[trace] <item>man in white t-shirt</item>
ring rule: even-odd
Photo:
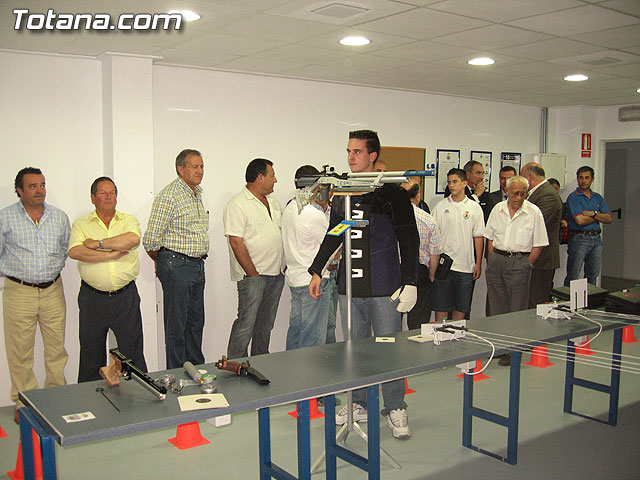
[[[312,277],[308,270],[314,259],[324,238],[329,225],[328,208],[328,199],[320,200],[318,191],[310,203],[299,210],[296,200],[292,199],[284,209],[281,225],[286,268],[285,277],[291,292],[291,308],[286,343],[287,350],[324,344],[326,339],[329,310],[331,298],[329,288],[329,270],[324,275],[321,284],[321,297],[315,300],[309,293],[308,286]],[[310,165],[299,167],[295,174],[296,180],[302,177],[320,174],[316,168]]]
[[[227,355],[230,359],[247,356],[249,342],[251,342],[251,355],[269,353],[270,334],[273,328],[280,298],[284,283],[284,259],[280,227],[281,209],[279,202],[269,196],[273,192],[276,179],[273,164],[270,160],[258,158],[251,161],[247,167],[245,177],[247,185],[225,205],[223,216],[224,231],[229,243],[229,249],[231,280],[237,282],[238,300],[238,316],[232,327],[228,346]]]
[[[483,211],[479,204],[466,196],[465,191],[467,184],[465,170],[454,168],[447,173],[447,182],[451,195],[438,202],[431,213],[440,229],[444,252],[452,258],[453,262],[446,280],[436,279],[434,285],[434,308],[436,321],[442,321],[451,310],[453,320],[463,319],[470,312],[473,287],[473,281],[478,279],[481,273],[484,225]]]

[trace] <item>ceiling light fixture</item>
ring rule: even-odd
[[[186,21],[195,21],[201,18],[200,15],[192,11],[188,10],[172,10],[167,13],[172,14],[178,14],[182,15],[183,19]]]
[[[588,80],[589,77],[585,75],[581,74],[575,74],[573,75],[569,75],[564,77],[564,80],[567,81],[577,82],[584,81]]]
[[[370,44],[371,42],[370,40],[364,37],[360,36],[351,36],[343,38],[338,42],[341,44],[347,46],[361,46]]]
[[[495,60],[491,58],[487,57],[480,57],[469,60],[467,63],[471,65],[478,66],[482,66],[491,65],[495,63]]]
[[[639,88],[635,91],[638,93],[640,93],[640,88]]]

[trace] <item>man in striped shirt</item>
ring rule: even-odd
[[[420,241],[419,250],[419,262],[417,280],[417,300],[415,306],[407,314],[407,325],[409,330],[421,328],[421,323],[429,323],[432,310],[433,293],[432,289],[436,271],[443,248],[440,231],[433,218],[429,213],[418,207],[421,199],[420,184],[412,181],[401,185],[408,191],[413,208]]]
[[[40,325],[44,348],[44,359],[46,374],[44,387],[65,385],[64,368],[68,358],[64,345],[65,337],[66,305],[60,272],[65,265],[70,231],[70,223],[66,214],[58,208],[45,203],[46,193],[45,178],[40,169],[28,167],[19,171],[15,180],[15,189],[20,201],[0,211],[0,274],[5,277],[3,300],[4,333],[7,357],[11,380],[11,400],[16,403],[15,422],[19,422],[18,409],[21,405],[17,395],[21,391],[39,388],[33,369],[36,325]]]
[[[201,182],[204,168],[202,156],[197,150],[185,149],[178,154],[175,165],[178,177],[161,191],[154,200],[146,232],[143,237],[143,246],[156,265],[156,273],[163,287],[166,369],[179,368],[187,361],[197,365],[205,362],[202,350],[202,338],[204,323],[204,295],[205,277],[204,264],[209,248],[208,228],[209,224],[209,212],[203,207]]]

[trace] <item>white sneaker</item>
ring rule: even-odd
[[[361,405],[353,402],[353,420],[362,423],[367,422],[367,410]],[[346,405],[338,411],[336,415],[336,425],[344,425],[347,421],[348,405]]]
[[[410,437],[411,433],[408,426],[408,417],[406,409],[396,409],[389,412],[386,423],[388,427],[392,429],[392,433],[394,437],[399,438],[405,438]]]

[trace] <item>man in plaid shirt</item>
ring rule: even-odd
[[[204,264],[209,248],[208,228],[209,224],[209,212],[204,209],[200,184],[203,177],[203,162],[201,154],[197,150],[185,149],[179,153],[176,159],[177,178],[163,189],[154,200],[146,232],[143,237],[143,246],[156,265],[156,273],[163,287],[166,369],[181,367],[187,360],[196,365],[206,362],[201,348],[204,323],[204,295],[205,279]]]
[[[65,385],[64,368],[69,357],[64,347],[65,337],[66,305],[60,272],[65,265],[70,232],[70,223],[66,214],[58,208],[45,203],[46,193],[45,178],[40,169],[28,167],[19,171],[15,180],[15,190],[20,200],[0,211],[0,274],[6,278],[3,293],[3,311],[6,351],[11,380],[11,398],[16,404],[15,422],[19,422],[18,409],[21,405],[17,392],[39,388],[33,370],[36,327],[39,323],[43,341],[46,376],[44,387]]]
[[[408,329],[419,329],[422,323],[429,323],[431,315],[433,294],[432,287],[440,256],[443,251],[442,241],[439,229],[431,215],[422,209],[418,207],[421,199],[420,184],[413,182],[401,184],[408,191],[413,207],[420,240],[419,253],[419,262],[417,280],[417,301],[412,310],[407,313],[407,323]]]

